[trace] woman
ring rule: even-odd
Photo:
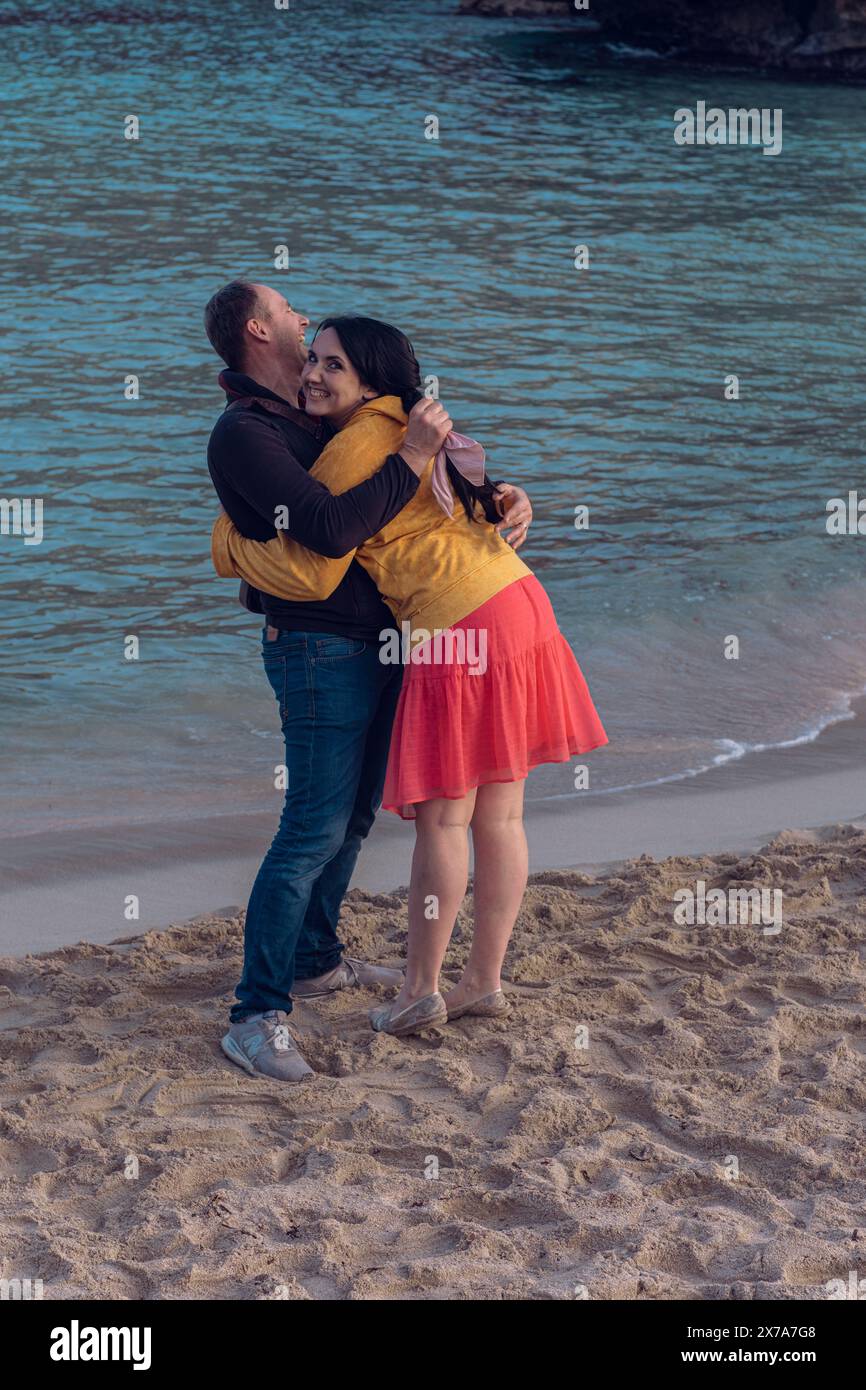
[[[247,540],[223,514],[214,527],[212,554],[218,575],[239,575],[266,593],[301,601],[325,598],[336,588],[354,557],[367,569],[403,630],[408,663],[392,734],[383,805],[415,822],[416,838],[409,895],[409,932],[405,981],[393,1003],[370,1013],[373,1028],[400,1036],[467,1014],[495,1015],[507,1011],[499,975],[527,881],[528,857],[523,821],[523,786],[529,769],[604,745],[608,740],[572,651],[559,631],[544,588],[504,539],[487,523],[464,476],[483,464],[483,452],[473,442],[453,435],[445,443],[453,459],[430,459],[414,498],[381,532],[342,559],[325,558],[291,541],[283,531],[269,543]],[[420,369],[409,339],[389,324],[358,316],[341,316],[320,323],[301,377],[307,413],[326,418],[337,431],[310,471],[336,495],[371,475],[386,454],[399,451],[409,410],[420,397]],[[471,826],[475,856],[473,942],[461,980],[444,998],[438,990],[441,966],[468,881],[468,831]],[[382,660],[394,659],[392,640],[383,645]]]

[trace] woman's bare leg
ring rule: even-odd
[[[474,789],[461,799],[435,799],[416,805],[416,837],[409,894],[409,926],[405,982],[392,1007],[395,1012],[438,990],[440,970],[459,909],[465,895],[468,881],[468,827],[473,814],[476,793]]]
[[[471,821],[475,860],[474,889],[474,932],[469,956],[460,981],[445,998],[452,1007],[481,998],[501,988],[500,972],[526,886],[528,871],[528,852],[523,820],[523,801],[525,780],[512,783],[484,785],[477,789],[474,812]]]

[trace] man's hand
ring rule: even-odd
[[[409,414],[406,436],[399,450],[399,454],[416,475],[420,476],[432,456],[438,452],[453,426],[450,416],[440,402],[426,397],[415,404]]]
[[[532,507],[527,493],[517,485],[503,484],[494,490],[494,499],[496,507],[503,519],[495,527],[515,550],[519,549],[526,539],[528,530],[533,518]],[[505,536],[506,531],[511,533]]]

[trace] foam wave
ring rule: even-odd
[[[599,789],[588,793],[589,797],[598,797],[673,783],[699,776],[752,754],[769,752],[815,742],[827,728],[857,718],[857,712],[853,707],[856,701],[866,696],[866,685],[860,690],[839,696],[841,709],[820,719],[803,733],[794,737],[771,742],[741,742],[729,739],[717,739],[716,744],[719,750],[710,760],[697,767],[683,769],[676,772],[653,778]],[[540,802],[575,799],[577,793],[567,792],[526,799],[532,802]]]

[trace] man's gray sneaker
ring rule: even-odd
[[[303,1082],[316,1075],[302,1057],[285,1023],[288,1016],[284,1011],[273,1010],[263,1013],[255,1014],[238,1023],[233,1023],[221,1042],[222,1050],[229,1059],[252,1075],[259,1074],[290,1082]]]
[[[403,972],[399,969],[369,963],[356,958],[344,957],[336,967],[322,976],[296,981],[292,989],[292,997],[298,999],[311,999],[320,998],[347,988],[375,985],[400,988],[403,982]]]

